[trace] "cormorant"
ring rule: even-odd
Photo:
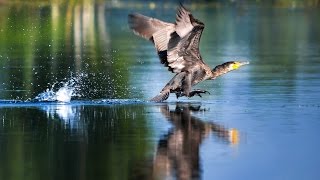
[[[128,20],[129,26],[133,31],[136,34],[152,42],[155,46],[161,63],[168,67],[168,70],[176,74],[166,85],[158,95],[151,99],[150,101],[161,102],[167,99],[170,93],[175,93],[178,98],[183,96],[192,97],[195,95],[201,96],[202,93],[208,93],[208,91],[198,89],[192,90],[191,87],[205,80],[213,80],[219,76],[231,71],[239,68],[239,67],[250,63],[246,62],[230,61],[217,66],[212,69],[203,61],[199,51],[199,44],[202,32],[204,28],[204,24],[193,16],[181,3],[177,11],[175,23],[170,23],[136,13],[128,15]]]

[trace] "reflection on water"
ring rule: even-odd
[[[179,103],[171,110],[167,104],[153,107],[159,109],[161,113],[173,126],[157,143],[149,140],[153,135],[149,132],[145,118],[145,109],[147,104],[119,105],[99,104],[82,104],[86,102],[72,103],[48,103],[40,105],[36,103],[21,103],[17,106],[3,106],[0,110],[0,115],[3,120],[0,127],[0,168],[0,179],[6,179],[14,174],[18,178],[28,173],[28,179],[41,179],[52,176],[62,178],[83,176],[84,179],[92,179],[92,177],[100,176],[110,179],[126,179],[131,176],[135,179],[182,179],[201,178],[202,173],[200,147],[203,140],[212,135],[220,139],[226,144],[239,144],[238,130],[234,129],[229,129],[215,123],[202,121],[192,114],[200,112],[205,113],[205,109],[196,104],[184,103]],[[157,147],[151,164],[148,151],[153,151],[152,145]],[[76,166],[68,167],[74,161],[80,164]],[[41,178],[38,177],[38,170],[42,171]],[[110,170],[101,170],[105,168]]]
[[[0,127],[0,179],[98,179],[128,179],[131,175],[136,164],[143,160],[147,155],[151,145],[146,139],[152,135],[147,127],[143,109],[138,105],[133,106],[127,105],[100,105],[62,104],[48,103],[44,104],[32,103],[22,103],[17,106],[1,106],[0,111],[1,124]]]
[[[160,106],[161,112],[174,127],[159,141],[153,164],[153,176],[157,179],[197,179],[201,178],[200,146],[203,140],[209,135],[213,134],[224,141],[231,144],[237,144],[239,140],[237,129],[228,129],[218,124],[210,122],[205,122],[193,116],[193,112],[205,111],[199,106],[201,105],[195,106],[191,104],[178,103],[174,110],[170,110],[168,105]]]
[[[70,105],[62,103],[60,104],[45,106],[40,106],[39,109],[43,110],[46,114],[47,115],[47,119],[53,119],[57,118],[57,120],[61,121],[62,125],[64,122],[65,126],[66,126],[71,129],[77,129],[81,130],[82,129],[86,130],[86,125],[84,121],[79,121],[79,117],[81,113],[79,107]]]

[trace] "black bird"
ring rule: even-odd
[[[192,14],[182,5],[180,5],[177,11],[175,23],[170,23],[136,13],[128,15],[128,20],[129,26],[133,31],[136,34],[151,41],[155,46],[161,63],[168,67],[168,70],[176,74],[166,85],[158,95],[151,99],[150,101],[161,102],[167,99],[170,93],[175,93],[178,98],[183,96],[192,97],[195,95],[201,96],[202,93],[209,93],[205,90],[199,90],[201,89],[192,90],[191,87],[205,80],[213,80],[219,76],[233,70],[237,69],[241,66],[250,63],[246,62],[230,61],[217,66],[212,70],[203,60],[199,51],[199,44],[202,32],[204,28],[204,24],[200,21],[194,18]]]

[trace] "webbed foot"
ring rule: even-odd
[[[206,93],[210,94],[208,91],[204,90],[203,90],[198,89],[194,90],[189,93],[189,97],[194,97],[192,96],[199,95],[197,96],[202,97],[201,93],[202,94],[208,94]]]

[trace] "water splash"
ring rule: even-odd
[[[57,101],[56,94],[52,89],[46,89],[46,91],[39,94],[34,98],[34,100],[39,101]]]
[[[132,94],[136,96],[137,90],[133,88],[132,89],[127,85],[119,80],[118,76],[111,76],[110,74],[102,72],[100,73],[88,73],[83,72],[79,73],[75,73],[66,78],[59,82],[56,82],[48,88],[43,92],[39,93],[35,98],[31,99],[31,101],[50,102],[70,102],[71,100],[88,99],[125,99],[132,96]]]
[[[74,97],[81,97],[81,93],[80,92],[81,88],[81,84],[83,80],[83,79],[87,77],[87,74],[83,73],[78,73],[80,74],[73,75],[67,80],[55,83],[51,86],[51,88],[46,89],[46,91],[39,94],[34,98],[35,101],[48,102],[58,101],[61,102],[70,102],[71,98]]]
[[[61,87],[56,93],[56,97],[57,101],[64,102],[70,102],[72,96],[74,91],[74,89],[72,86],[71,88],[67,86],[63,86],[65,87]]]

